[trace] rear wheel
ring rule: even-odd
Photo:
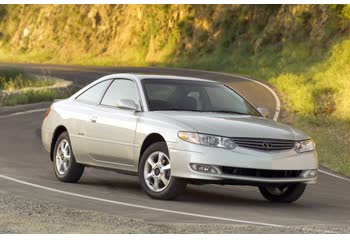
[[[263,186],[265,187],[260,186],[259,189],[264,198],[272,202],[287,203],[291,203],[299,199],[303,194],[306,188],[306,184],[300,183],[298,184],[289,185],[269,186]]]
[[[142,187],[147,194],[153,198],[157,199],[166,200],[174,199],[176,197],[185,189],[186,185],[186,180],[174,177],[171,174],[171,164],[166,143],[162,142],[157,142],[148,147],[143,154],[141,158],[139,169],[139,179]]]
[[[80,164],[76,163],[75,157],[74,157],[69,136],[67,132],[63,132],[58,138],[55,145],[54,154],[54,159],[53,163],[54,169],[55,174],[58,179],[63,182],[76,182],[80,179],[82,175],[84,170],[84,166]]]

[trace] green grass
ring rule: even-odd
[[[42,87],[51,86],[55,84],[55,81],[49,79],[41,78],[34,76],[28,74],[23,71],[16,69],[8,69],[6,70],[0,70],[0,90],[5,90],[10,91],[24,89],[22,88]]]
[[[29,90],[19,94],[11,96],[5,99],[1,102],[0,101],[0,105],[5,106],[12,106],[22,104],[26,104],[40,102],[52,101],[55,99],[68,98],[71,94],[72,93],[58,91],[54,89],[44,89],[40,90]]]
[[[18,69],[8,69],[6,70],[0,70],[0,90],[5,90],[13,93],[1,98],[0,102],[0,106],[11,106],[19,104],[25,104],[37,102],[47,101],[51,101],[57,98],[64,98],[69,96],[69,93],[55,89],[48,89],[43,87],[55,85],[55,81],[45,77],[38,77],[30,75],[23,71]],[[18,93],[14,90],[24,90]]]
[[[275,77],[268,79],[283,94],[287,96],[286,101],[291,109],[300,115],[306,117],[323,118],[328,117],[340,120],[350,120],[350,40],[345,40],[335,45],[330,51],[328,58],[305,69],[300,61],[299,70],[305,70],[294,74],[292,71],[280,74]]]

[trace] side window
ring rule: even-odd
[[[148,91],[147,90],[149,100],[155,100],[168,101],[170,96],[175,92],[176,88],[176,87],[164,84],[145,84],[145,86]]]
[[[108,89],[101,102],[102,105],[117,107],[117,102],[121,99],[128,99],[132,100],[137,104],[139,105],[139,94],[136,83],[130,80],[120,79],[118,79],[113,82]]]
[[[108,86],[111,82],[113,80],[106,80],[108,81],[104,81],[95,85],[84,92],[76,98],[77,100],[93,104],[97,104],[99,103],[101,99],[103,94]]]

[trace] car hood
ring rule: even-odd
[[[223,136],[234,137],[264,138],[294,140],[301,140],[309,138],[306,134],[301,131],[284,124],[268,119],[260,117],[245,115],[230,114],[212,113],[190,112],[169,111],[159,112],[159,113],[187,125],[200,133],[204,133]]]

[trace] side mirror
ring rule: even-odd
[[[266,118],[268,118],[270,115],[270,113],[268,109],[262,107],[258,107],[257,110]]]
[[[127,99],[120,99],[119,101],[118,99],[117,106],[118,108],[131,110],[138,111],[139,107],[138,106],[133,100]]]

